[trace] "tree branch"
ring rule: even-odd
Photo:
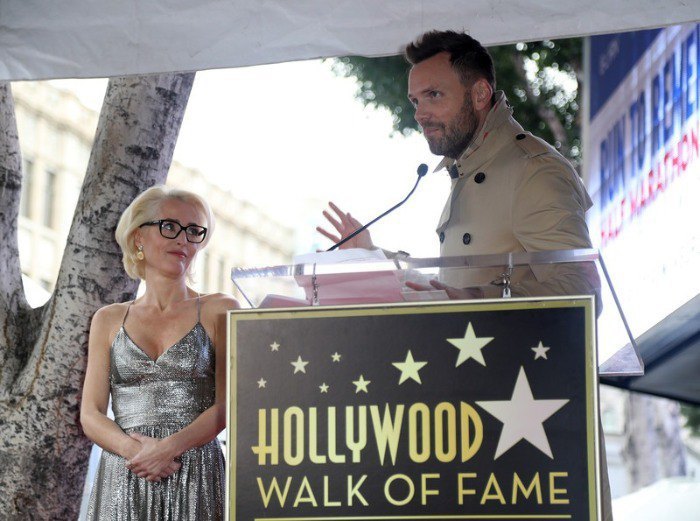
[[[21,278],[21,270],[18,251],[17,226],[21,188],[21,175],[22,163],[15,117],[13,99],[9,82],[0,82],[0,238],[0,274],[0,305],[7,306],[16,309],[18,305],[26,306]]]
[[[25,315],[31,314],[24,293],[21,276],[17,230],[21,184],[21,157],[10,83],[0,81],[0,316],[0,401],[6,402],[8,388],[27,356],[31,334],[25,334],[24,323]]]

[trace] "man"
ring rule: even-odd
[[[576,171],[553,147],[523,129],[512,116],[512,111],[503,92],[497,90],[492,59],[484,47],[470,36],[450,31],[431,31],[406,47],[405,54],[412,67],[409,75],[408,96],[416,110],[415,116],[433,153],[445,157],[435,170],[447,169],[451,179],[451,191],[437,226],[441,256],[469,255],[590,248],[591,244],[584,215],[592,203]],[[515,269],[511,278],[512,296],[533,296],[599,294],[600,283],[595,266],[591,262],[520,267]],[[454,269],[441,272],[439,281],[431,281],[432,286],[446,290],[451,298],[501,297],[502,288],[497,285],[504,268],[487,269]],[[324,215],[335,229],[338,235],[319,227],[318,231],[335,243],[346,237],[362,225],[353,217],[330,202],[335,216],[324,210]],[[603,520],[612,520],[610,493],[603,442],[601,444]],[[368,231],[345,243],[344,247],[375,248]],[[428,288],[408,283],[416,289]]]
[[[445,157],[436,170],[445,168],[450,173],[452,188],[437,228],[441,256],[469,255],[590,248],[591,244],[584,216],[591,202],[576,171],[554,148],[527,132],[513,119],[512,112],[503,92],[496,92],[493,62],[485,48],[470,36],[450,31],[425,33],[417,42],[406,46],[405,56],[413,66],[409,74],[408,96],[416,109],[415,117],[422,129],[432,152]],[[574,264],[516,267],[511,278],[512,296],[532,296],[598,294],[599,280],[594,264]],[[433,286],[445,289],[452,298],[499,297],[503,289],[494,283],[500,281],[503,268],[473,270],[444,270]],[[323,212],[340,236],[318,227],[319,232],[334,241],[347,236],[361,224],[331,203],[335,216]],[[369,233],[364,233],[344,246],[374,248]]]

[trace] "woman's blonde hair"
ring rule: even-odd
[[[134,238],[134,233],[142,224],[155,220],[162,204],[168,200],[178,200],[191,205],[199,210],[206,219],[207,234],[201,246],[203,247],[208,243],[214,228],[214,217],[210,207],[206,201],[197,194],[184,190],[157,185],[146,190],[137,196],[125,210],[121,216],[115,232],[115,238],[122,251],[124,268],[128,276],[133,279],[143,279],[145,275],[144,270],[144,263],[136,258],[137,249]],[[191,278],[194,266],[194,261],[189,266],[188,277]]]

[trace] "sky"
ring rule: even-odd
[[[314,60],[243,68],[198,72],[184,118],[174,156],[176,161],[201,171],[211,180],[239,198],[249,200],[278,219],[294,227],[298,236],[298,254],[330,244],[313,229],[324,222],[320,212],[330,199],[362,221],[367,222],[404,198],[415,182],[417,165],[425,162],[432,170],[441,158],[432,155],[421,134],[392,136],[392,120],[387,110],[365,107],[355,99],[356,83],[351,79],[338,77],[331,71],[331,61]],[[434,230],[449,190],[449,178],[444,172],[427,174],[408,203],[372,227],[373,241],[382,247],[407,251],[416,257],[437,256],[439,244]],[[107,80],[61,80],[53,83],[75,92],[86,105],[99,111]]]

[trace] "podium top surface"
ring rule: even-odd
[[[519,252],[496,254],[416,258],[400,254],[392,258],[367,261],[319,262],[311,262],[263,267],[243,268],[234,267],[231,271],[231,277],[234,281],[244,279],[266,277],[291,277],[307,275],[354,273],[373,271],[387,271],[417,269],[470,268],[510,267],[578,262],[593,262],[599,259],[598,249],[573,249],[532,252]]]

